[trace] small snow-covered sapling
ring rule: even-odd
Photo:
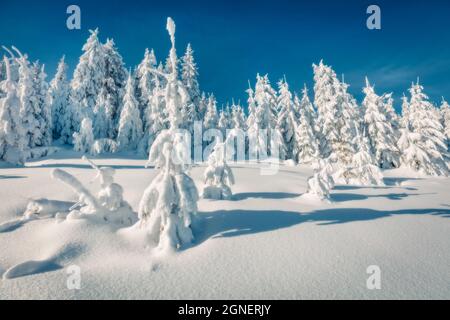
[[[205,181],[205,186],[203,190],[203,198],[208,199],[214,199],[219,200],[223,199],[227,200],[231,198],[232,194],[230,186],[235,183],[233,172],[226,162],[225,159],[225,143],[219,143],[214,146],[213,151],[208,159],[208,166],[205,171],[204,175]]]

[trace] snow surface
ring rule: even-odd
[[[259,164],[230,163],[236,178],[231,201],[199,200],[199,223],[194,229],[195,242],[174,254],[164,256],[157,254],[140,239],[139,233],[95,220],[63,220],[53,218],[54,212],[78,201],[77,196],[68,188],[49,176],[53,169],[60,168],[72,174],[95,193],[100,189],[98,182],[90,183],[95,171],[74,151],[61,151],[41,160],[30,162],[23,168],[0,165],[0,299],[130,299],[137,298],[162,299],[166,298],[183,299],[344,299],[425,298],[450,299],[450,221],[449,178],[425,178],[401,169],[384,171],[386,187],[372,187],[336,186],[331,192],[331,202],[318,202],[300,197],[307,190],[307,178],[313,174],[311,167],[283,165],[275,176],[260,175]],[[116,169],[115,181],[124,187],[124,199],[137,211],[140,199],[145,189],[156,174],[156,170],[143,168],[146,160],[122,153],[92,159],[100,166],[110,166]],[[367,269],[371,264],[381,267],[381,290],[366,289]],[[69,290],[66,285],[68,277],[67,268],[72,265],[81,267],[81,290]],[[36,210],[50,210],[32,219],[21,219],[30,199],[46,199],[62,202],[37,202]],[[192,168],[191,175],[200,190],[202,186],[205,163]]]

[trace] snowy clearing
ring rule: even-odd
[[[199,200],[199,223],[194,226],[194,243],[171,255],[160,255],[151,247],[146,247],[138,233],[131,233],[129,229],[90,220],[63,220],[54,218],[54,211],[79,201],[71,190],[49,176],[52,169],[59,168],[71,173],[94,192],[99,190],[98,182],[90,183],[95,171],[73,151],[62,151],[41,160],[30,162],[24,168],[4,167],[0,169],[0,275],[0,299],[106,299],[110,298],[179,299],[342,299],[427,298],[450,299],[450,225],[449,178],[423,178],[399,169],[383,171],[385,187],[336,186],[331,192],[331,203],[319,202],[301,195],[307,190],[307,179],[314,171],[308,166],[282,166],[275,176],[262,176],[256,164],[230,163],[236,179],[231,200]],[[156,174],[155,169],[144,169],[145,160],[123,154],[94,159],[97,164],[116,168],[115,181],[124,187],[124,198],[136,213],[143,192]],[[55,202],[55,208],[48,203],[42,208],[52,212],[45,212],[36,219],[21,219],[30,199],[47,199]],[[367,290],[367,267],[377,265],[381,270],[381,290]],[[77,265],[81,271],[81,290],[69,290],[67,267]],[[203,185],[203,174],[207,163],[192,168],[191,175],[200,191]]]

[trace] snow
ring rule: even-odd
[[[0,267],[4,278],[1,282],[0,299],[49,299],[164,298],[187,299],[309,299],[361,298],[365,299],[404,298],[427,298],[448,299],[450,292],[448,277],[450,270],[450,256],[448,248],[450,237],[450,204],[448,200],[449,178],[419,176],[416,172],[405,169],[384,170],[384,187],[361,187],[338,185],[331,191],[331,203],[308,201],[300,197],[307,190],[307,179],[313,172],[309,166],[281,166],[275,176],[260,175],[260,163],[228,163],[238,178],[230,201],[199,200],[198,224],[194,226],[194,242],[172,255],[159,256],[152,246],[144,246],[139,235],[120,226],[89,219],[63,220],[46,217],[33,219],[9,229],[0,228]],[[30,198],[60,201],[62,205],[74,204],[78,199],[72,191],[49,177],[54,167],[68,171],[95,194],[101,188],[96,183],[88,184],[96,172],[74,151],[60,151],[51,157],[29,162],[22,168],[0,168],[0,223],[20,219]],[[155,169],[144,169],[145,160],[123,153],[92,159],[100,167],[111,167],[116,170],[115,181],[123,186],[125,199],[136,212],[144,189],[157,173]],[[382,290],[366,289],[366,268],[377,264],[382,270]],[[78,265],[81,271],[81,290],[67,290],[67,267]],[[190,171],[198,189],[203,185],[203,173],[207,164],[201,163]],[[49,213],[56,209],[49,207]]]

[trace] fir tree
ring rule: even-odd
[[[398,150],[396,146],[396,134],[391,122],[388,119],[388,111],[386,108],[385,96],[380,97],[375,93],[373,85],[372,87],[366,77],[366,86],[363,91],[366,94],[362,105],[364,112],[364,122],[367,132],[371,149],[375,157],[377,165],[383,168],[390,168],[398,166]]]
[[[232,197],[232,192],[230,186],[234,184],[235,182],[233,173],[231,169],[228,165],[225,159],[225,144],[219,143],[214,146],[214,149],[208,159],[208,166],[204,173],[205,184],[202,195],[205,199],[228,200]]]
[[[49,102],[52,114],[53,126],[53,139],[58,140],[62,143],[70,143],[72,140],[72,135],[75,129],[74,116],[71,103],[70,102],[70,85],[67,79],[67,71],[68,67],[64,60],[63,56],[58,65],[56,73],[50,84],[49,93]]]
[[[440,108],[441,112],[441,120],[444,131],[447,141],[448,150],[450,150],[450,107],[448,103],[443,98],[442,100],[442,104]]]
[[[217,102],[214,96],[210,95],[208,99],[207,109],[206,112],[205,116],[203,120],[203,125],[205,130],[212,129],[217,129],[219,119],[217,113]]]
[[[134,83],[133,79],[130,74],[127,82],[126,89],[126,93],[124,97],[123,104],[123,108],[120,117],[118,133],[118,138],[117,138],[120,149],[135,149],[139,142],[142,137],[142,123],[139,112],[139,108],[138,103],[134,95]]]
[[[194,50],[193,52],[190,42],[187,47],[184,55],[181,60],[181,78],[184,85],[189,95],[189,101],[188,105],[192,105],[192,110],[188,111],[193,113],[189,117],[193,121],[199,121],[203,119],[204,115],[204,111],[200,105],[201,95],[197,78],[198,76],[198,71],[197,66],[194,59]]]
[[[71,103],[77,116],[77,122],[80,123],[83,118],[88,117],[93,118],[93,113],[97,100],[98,95],[104,83],[106,77],[105,68],[104,48],[98,38],[98,29],[90,30],[91,35],[90,36],[82,48],[83,52],[75,69],[72,81],[71,82]]]
[[[355,148],[353,141],[356,135],[355,120],[358,114],[357,104],[353,97],[347,92],[348,86],[347,84],[338,80],[334,71],[321,61],[319,65],[313,65],[314,71],[314,80],[315,102],[318,112],[318,120],[317,127],[322,129],[317,133],[321,148],[321,153],[323,157],[330,157],[331,160],[341,166],[348,166],[351,162],[352,156],[355,152]]]
[[[17,83],[13,79],[11,72],[11,67],[10,60],[4,56],[3,61],[5,68],[5,80],[0,83],[5,96],[0,99],[0,159],[15,164],[22,165],[26,160],[27,156],[28,142],[26,136],[27,132],[23,126],[23,122],[20,116],[20,101]]]
[[[161,73],[157,70],[153,71],[166,78],[165,95],[166,107],[168,111],[170,124],[169,129],[162,131],[158,136],[152,146],[149,155],[149,162],[161,169],[159,173],[145,191],[139,206],[139,226],[146,229],[150,236],[157,239],[159,248],[164,249],[174,249],[192,241],[193,237],[191,226],[197,210],[198,192],[194,182],[187,173],[186,152],[190,147],[177,131],[181,121],[180,110],[187,101],[188,95],[184,86],[178,79],[177,59],[175,47],[175,25],[172,19],[168,17],[167,26],[172,45],[169,55],[172,67],[170,73]]]
[[[288,158],[292,159],[295,146],[296,117],[295,112],[294,105],[291,92],[289,90],[289,86],[286,80],[280,80],[278,84],[278,95],[277,104],[278,114],[277,125],[282,135],[284,148],[286,149],[287,157]]]
[[[128,76],[128,73],[125,68],[122,58],[117,49],[113,40],[109,38],[103,46],[105,75],[103,86],[105,88],[107,95],[109,101],[107,105],[106,113],[109,124],[108,125],[108,133],[107,137],[111,139],[115,139],[117,135],[118,126],[121,113],[123,99],[125,92],[125,88]]]
[[[153,93],[153,89],[154,89],[158,80],[153,72],[150,71],[157,67],[157,61],[153,49],[150,51],[146,48],[143,60],[138,66],[135,73],[136,75],[136,87],[135,92],[136,98],[139,103],[139,109],[141,117],[143,122],[143,126],[146,128],[150,126],[147,122],[149,120],[146,115],[149,113],[150,106],[150,102],[152,98]]]
[[[92,119],[85,117],[81,122],[80,128],[79,132],[75,132],[73,135],[74,150],[79,152],[88,153],[92,153],[92,148],[94,144],[94,137],[92,125]]]
[[[448,167],[446,161],[448,157],[447,152],[447,147],[441,123],[436,118],[435,107],[428,101],[428,97],[423,92],[423,87],[418,83],[412,85],[410,89],[411,98],[407,107],[403,115],[403,122],[405,126],[400,137],[398,144],[402,154],[401,160],[402,164],[414,170],[425,174],[437,176],[440,175],[448,175]]]

